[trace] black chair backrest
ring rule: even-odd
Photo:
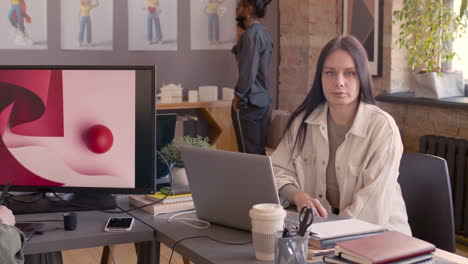
[[[171,143],[174,138],[176,124],[177,114],[175,113],[167,113],[165,114],[156,114],[156,123],[155,121],[156,129],[155,127],[156,135],[156,150],[159,151],[165,146]],[[169,169],[168,169],[166,164],[157,156],[156,161],[156,178],[160,178],[165,176],[169,173]],[[156,184],[160,184],[157,181]]]
[[[438,248],[451,252],[455,252],[455,242],[454,219],[451,188],[447,165],[444,159],[432,155],[417,153],[405,153],[402,157],[400,165],[400,173],[398,181],[401,187],[403,196],[406,206],[410,226],[414,237],[424,240],[433,244]]]

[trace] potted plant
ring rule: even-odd
[[[215,148],[209,142],[208,137],[203,137],[199,136],[195,137],[189,136],[184,136],[174,139],[172,142],[161,149],[161,154],[166,160],[169,164],[171,168],[172,180],[172,186],[181,186],[188,185],[188,181],[181,156],[180,146],[187,146],[207,148]]]
[[[393,23],[400,22],[400,31],[396,41],[397,45],[408,50],[408,62],[409,66],[413,72],[417,85],[415,92],[417,97],[421,97],[438,98],[464,95],[464,82],[462,73],[450,71],[446,66],[456,55],[450,47],[452,42],[466,32],[466,17],[458,15],[449,5],[447,0],[403,0],[403,9],[394,11],[393,15],[394,19]]]

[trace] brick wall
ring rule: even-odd
[[[341,34],[342,0],[280,0],[280,52],[279,87],[279,109],[293,111],[303,100],[311,87],[319,54],[322,48],[329,40]],[[468,139],[468,111],[434,107],[398,104],[378,103],[378,105],[391,114],[395,119],[402,133],[406,152],[416,152],[418,148],[419,136],[427,134],[433,134]],[[393,1],[384,1],[383,52],[383,72],[382,77],[373,79],[376,94],[390,92],[413,91],[415,85],[406,61],[405,51],[395,46],[394,41],[398,33],[398,25],[392,25],[392,11],[401,8],[402,0]]]
[[[301,103],[308,92],[312,83],[315,73],[316,63],[321,49],[328,41],[337,35],[337,15],[336,15],[338,3],[334,0],[279,0],[280,24],[280,44],[279,89],[278,97],[279,99],[279,109],[292,111]]]
[[[461,138],[468,139],[468,111],[460,109],[452,109],[414,105],[380,103],[379,106],[392,115],[397,123],[403,135],[403,139],[406,152],[418,152],[419,148],[419,137],[423,135],[440,135],[448,137]]]

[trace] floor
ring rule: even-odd
[[[93,264],[100,263],[100,260],[102,251],[102,247],[94,248],[64,251],[63,256],[64,264]],[[113,257],[114,262],[109,262],[116,264],[127,264],[136,263],[136,255],[133,244],[125,244],[121,245],[117,245]],[[162,244],[161,251],[161,255],[160,264],[169,264],[168,261],[171,253],[170,249],[163,245]],[[457,243],[457,249],[455,254],[463,256],[468,258],[468,245],[464,245]],[[183,264],[182,259],[180,255],[175,252],[170,264]]]
[[[64,264],[96,264],[101,262],[102,246],[97,248],[92,248],[73,250],[63,251],[63,258]],[[135,249],[133,244],[123,244],[121,245],[117,245],[113,255],[113,260],[109,263],[118,264],[129,264],[136,263],[136,256]],[[171,253],[170,249],[163,245],[162,245],[161,249],[161,253],[160,264],[168,264],[169,258]],[[183,264],[182,258],[179,254],[175,253],[170,264]]]
[[[457,243],[456,246],[456,250],[455,254],[463,256],[468,258],[468,237],[465,237],[460,235],[456,235],[456,239]]]

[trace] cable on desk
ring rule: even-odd
[[[172,247],[172,249],[168,264],[170,264],[175,250],[176,245],[180,243],[185,240],[199,238],[206,238],[219,243],[229,245],[246,245],[252,243],[252,241],[244,242],[238,242],[240,243],[232,242],[227,242],[216,239],[209,236],[204,236],[206,235],[202,236],[198,236],[188,237],[176,241]],[[138,217],[134,215],[129,212],[125,212],[129,215],[133,217],[147,226],[154,230],[154,232],[157,232],[157,229],[152,226],[148,224],[144,221]],[[122,209],[119,207],[118,207],[118,208]]]
[[[191,218],[181,217],[183,218],[176,218],[176,217],[181,215],[195,212],[195,210],[190,210],[192,211],[186,211],[177,213],[167,218],[168,219],[167,221],[168,223],[179,222],[189,226],[193,228],[202,230],[205,229],[209,228],[211,225],[211,223],[203,220]],[[205,224],[205,226],[198,226],[194,224],[193,224],[189,222]]]
[[[127,211],[125,213],[131,216],[144,224],[152,229],[153,229],[154,232],[158,231],[152,226],[146,223],[146,222],[135,215],[130,213],[131,212]],[[122,211],[126,211],[125,210],[117,205],[117,208],[121,209]]]
[[[100,208],[87,205],[73,203],[69,201],[65,200],[57,195],[54,191],[52,194],[60,200],[72,206],[77,207],[92,209],[94,210],[112,214],[116,214],[125,213],[136,210],[140,209],[157,204],[164,200],[167,196],[167,195],[160,200],[141,206],[137,207],[134,207],[130,209],[125,210],[119,207],[117,207],[117,208],[121,209],[117,211],[113,210],[105,210]]]
[[[37,198],[33,197],[31,199],[27,200],[16,199],[16,197],[22,197],[31,195],[35,195],[35,194],[21,195],[15,195],[8,193],[6,199],[7,200],[11,200],[15,202],[27,204],[36,202],[47,198],[44,196],[46,195],[37,193],[38,197]]]
[[[53,219],[48,219],[44,220],[39,220],[23,221],[16,221],[16,223],[33,223],[40,222],[38,223],[43,222],[62,222],[65,220]]]

